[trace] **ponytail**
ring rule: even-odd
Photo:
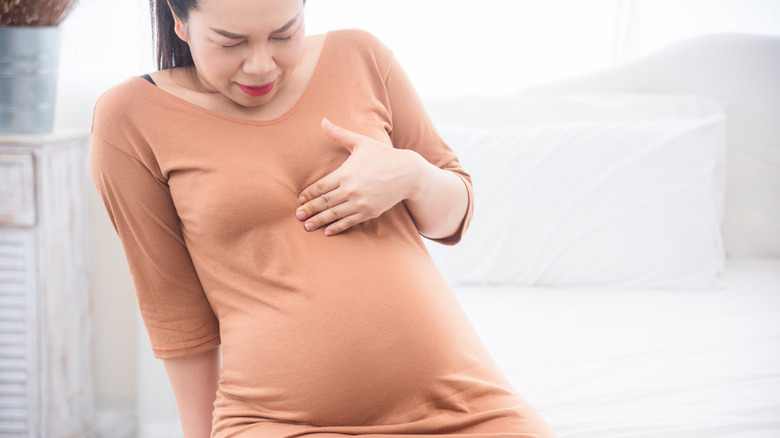
[[[179,18],[186,21],[190,11],[198,7],[198,0],[150,0],[150,10],[151,14],[153,39],[155,43],[155,63],[158,70],[194,65],[188,44],[181,40],[175,33],[175,21],[171,9],[172,7]]]

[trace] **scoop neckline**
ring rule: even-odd
[[[325,35],[325,40],[313,73],[301,96],[298,99],[287,111],[273,119],[261,120],[255,120],[232,116],[215,111],[196,104],[162,89],[158,86],[151,83],[140,76],[134,76],[133,80],[140,81],[147,87],[151,87],[163,96],[183,104],[191,108],[205,113],[218,118],[239,123],[252,125],[265,126],[277,124],[292,116],[304,102],[314,86],[322,69],[330,43],[332,31],[328,31]]]

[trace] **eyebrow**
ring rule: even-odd
[[[210,28],[211,30],[227,38],[232,39],[245,39],[249,36],[234,33],[224,30],[217,28]],[[283,32],[289,30],[297,21],[301,14],[299,13],[287,23],[278,29],[274,30],[271,34],[275,34]]]

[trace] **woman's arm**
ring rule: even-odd
[[[359,223],[377,217],[404,199],[420,234],[433,239],[449,237],[458,230],[465,217],[468,206],[468,193],[465,183],[453,172],[436,167],[416,152],[408,149],[396,149],[365,136],[334,125],[324,118],[321,126],[329,137],[351,152],[351,156],[340,168],[305,189],[299,196],[299,207],[296,213],[297,218],[305,222],[306,229],[310,231],[325,226],[325,234],[337,234]]]
[[[421,170],[415,180],[417,189],[406,200],[406,204],[412,216],[420,234],[432,239],[439,239],[451,236],[458,231],[466,215],[468,206],[468,193],[465,183],[456,173],[439,168],[429,163],[419,155],[414,153],[419,158]]]
[[[208,351],[178,358],[162,359],[175,394],[185,438],[209,438],[212,430],[212,416],[218,381],[220,377],[221,357],[219,347]]]

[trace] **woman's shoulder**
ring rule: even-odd
[[[141,137],[141,131],[150,124],[154,112],[150,110],[151,100],[147,94],[152,85],[139,76],[133,76],[111,87],[102,93],[95,103],[91,129],[93,135],[120,148],[124,144]]]
[[[381,43],[378,37],[369,31],[357,28],[344,28],[327,32],[342,41],[356,42],[359,43],[374,44]]]
[[[375,35],[372,33],[366,30],[355,28],[349,28],[328,32],[332,34],[332,38],[340,44],[351,47],[385,54],[390,54],[391,52],[390,48]]]
[[[138,80],[144,81],[140,76],[132,76],[110,87],[101,94],[97,101],[98,105],[105,106],[109,106],[113,104],[124,104],[134,100],[137,96],[139,91],[139,84]]]
[[[378,64],[382,64],[389,63],[393,56],[392,50],[382,41],[376,36],[370,32],[362,29],[351,28],[349,29],[343,29],[329,32],[332,43],[327,43],[337,47],[338,51],[351,59],[369,59],[373,60]]]
[[[139,76],[133,76],[111,87],[102,93],[98,98],[95,104],[94,113],[95,120],[92,122],[104,121],[110,124],[118,123],[119,119],[133,113],[139,106],[144,106],[148,105],[148,100],[142,97],[145,80]]]

